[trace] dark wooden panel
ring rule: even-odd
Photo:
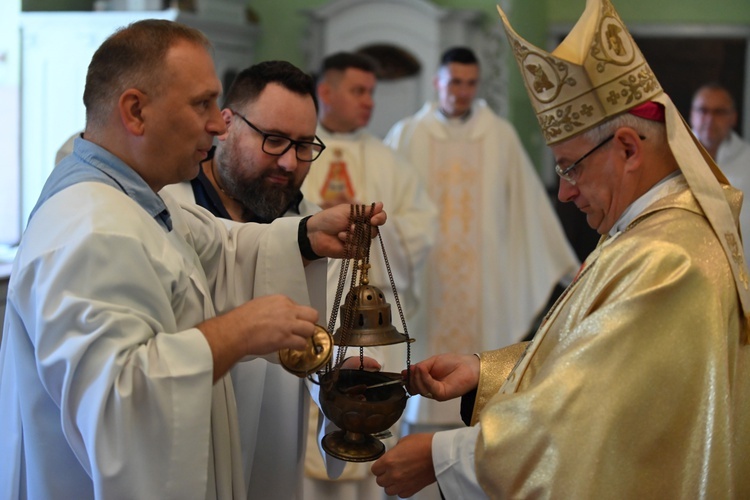
[[[693,94],[703,83],[718,82],[727,88],[735,99],[738,113],[738,132],[743,135],[742,127],[744,102],[744,83],[747,71],[745,67],[747,49],[747,40],[743,38],[704,38],[688,37],[682,38],[670,37],[662,38],[633,36],[646,59],[665,90],[670,96],[684,117],[688,119]]]

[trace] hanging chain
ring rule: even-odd
[[[352,272],[350,279],[350,290],[354,290],[363,279],[368,282],[371,240],[370,233],[370,220],[376,206],[373,202],[368,213],[365,205],[350,205],[349,223],[353,230],[347,231],[344,254],[330,319],[328,325],[329,333],[334,330],[345,283],[350,267]],[[346,357],[349,334],[353,328],[355,319],[353,314],[358,296],[351,293],[346,295],[341,322],[339,344],[334,366],[339,367]],[[411,354],[411,344],[407,326],[383,240],[382,235],[378,231],[378,236],[391,288],[407,342],[407,384],[410,376]],[[360,369],[364,369],[364,349],[359,347]],[[330,359],[326,367],[326,373],[333,369]],[[349,266],[353,260],[355,265]]]
[[[349,222],[353,229],[348,232],[345,249],[345,253],[332,312],[329,330],[334,331],[336,316],[343,292],[343,288],[350,266],[350,261],[355,261],[355,265],[351,267],[350,290],[354,290],[369,266],[370,234],[370,220],[374,207],[373,203],[368,214],[364,205],[351,205]],[[336,367],[340,366],[346,356],[349,335],[354,325],[354,312],[356,308],[357,295],[350,293],[346,295],[341,322],[339,345],[335,362]],[[360,348],[360,366],[364,364],[364,353]]]
[[[348,229],[344,246],[344,256],[341,263],[341,266],[334,302],[332,306],[331,316],[328,325],[328,330],[333,335],[334,330],[340,303],[343,292],[346,277],[351,259],[352,241],[352,233]],[[354,218],[354,208],[353,204],[350,208],[349,225],[353,224]]]
[[[366,212],[364,204],[358,207],[361,211],[358,215],[357,224],[354,228],[358,243],[355,247],[355,251],[361,252],[359,259],[359,267],[358,265],[359,276],[357,280],[352,280],[353,287],[357,284],[365,284],[369,283],[370,254],[371,242],[371,227],[370,220],[376,203],[372,203],[369,212]],[[364,348],[360,346],[359,350],[360,370],[364,370]],[[351,304],[353,309],[356,304]]]
[[[379,230],[378,237],[388,276],[402,325],[404,334],[406,336],[407,358],[407,387],[410,380],[410,369],[411,347],[411,343],[404,315],[400,301],[391,269],[385,248],[382,236]]]
[[[344,299],[343,314],[341,320],[339,343],[335,364],[337,370],[345,358],[348,345],[348,341],[349,333],[353,326],[353,316],[354,306],[353,302],[357,299],[349,292]],[[349,289],[351,291],[355,285],[357,273],[356,263],[357,259],[359,239],[357,220],[359,213],[359,205],[350,205],[350,228],[351,237],[348,241],[348,246],[346,254],[346,258],[354,262],[355,266],[351,266],[351,274]],[[346,280],[347,275],[342,269],[340,279],[341,287]],[[334,304],[335,308],[339,304]],[[351,230],[352,225],[355,227]],[[347,265],[347,273],[349,268]]]
[[[352,242],[353,232],[347,228],[347,232],[344,249],[344,256],[341,263],[341,267],[335,296],[330,319],[328,326],[328,331],[333,335],[334,330],[345,283],[352,257],[351,253],[353,247]],[[354,214],[354,205],[350,205],[349,228],[353,224],[355,219]],[[325,372],[330,372],[332,368],[331,363],[330,359]],[[342,316],[342,325],[347,322],[347,318]],[[345,350],[346,346],[339,346],[339,352],[342,348]],[[338,361],[339,357],[339,353],[337,352],[336,360]],[[346,309],[344,314],[346,316]]]

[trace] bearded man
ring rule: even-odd
[[[197,177],[190,181],[166,187],[173,196],[189,204],[196,203],[232,225],[236,222],[255,222],[267,224],[282,216],[307,216],[320,211],[319,207],[303,198],[300,187],[314,161],[325,147],[315,134],[317,123],[317,103],[313,78],[286,61],[265,61],[241,71],[227,92],[222,112],[227,132],[219,136],[213,157],[203,162]],[[300,498],[310,397],[304,383],[278,365],[260,358],[236,365],[232,371],[240,426],[239,430],[246,487],[248,498]],[[312,306],[318,310],[320,318],[326,318],[326,269],[323,265],[308,282],[307,290]],[[284,475],[277,474],[276,470],[287,471]]]

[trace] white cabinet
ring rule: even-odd
[[[204,32],[214,45],[217,73],[226,87],[236,73],[253,63],[258,27],[235,20],[225,22],[195,14],[169,9],[164,11],[80,12],[27,13],[21,14],[21,197],[22,220],[24,224],[37,199],[44,182],[53,168],[56,151],[73,134],[82,130],[85,124],[85,110],[82,99],[88,65],[93,54],[100,44],[118,28],[142,19],[155,18],[174,20],[194,27]]]
[[[4,260],[3,247],[17,243],[20,233],[20,219],[19,215],[20,199],[19,187],[20,183],[20,150],[19,146],[20,138],[19,126],[20,122],[19,110],[20,96],[20,42],[17,28],[20,16],[21,0],[1,0],[0,5],[0,115],[3,119],[0,125],[0,150],[3,154],[2,175],[3,182],[0,186],[0,254],[0,265]]]

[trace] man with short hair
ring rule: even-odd
[[[693,97],[690,115],[690,124],[696,136],[727,177],[731,184],[741,190],[747,197],[750,193],[750,144],[743,140],[734,129],[737,124],[738,117],[734,99],[726,88],[717,83],[710,83],[700,87],[695,93]],[[747,239],[750,235],[750,211],[747,207],[747,200],[745,207],[740,213],[740,221],[743,237]],[[745,258],[750,260],[750,245],[745,245]]]
[[[735,161],[750,154],[750,146],[745,143],[733,129],[737,124],[738,116],[734,99],[726,88],[717,83],[710,83],[702,86],[694,93],[691,106],[690,121],[694,133],[706,150],[717,163],[722,167],[722,161],[727,162]]]
[[[244,357],[275,356],[280,348],[305,349],[319,315],[308,304],[305,269],[326,264],[313,261],[317,255],[340,257],[345,253],[339,232],[349,229],[349,207],[326,211],[305,220],[288,219],[262,226],[254,224],[227,226],[199,207],[179,204],[170,196],[157,194],[164,186],[195,177],[215,138],[227,130],[216,101],[221,92],[207,38],[197,30],[166,20],[142,20],[117,31],[97,49],[89,66],[84,94],[87,122],[83,137],[75,140],[73,152],[54,168],[34,208],[12,269],[0,357],[0,437],[0,495],[9,498],[241,498],[245,497],[233,387],[227,371]],[[379,205],[371,221],[382,225],[386,216]]]
[[[218,137],[214,156],[203,162],[197,176],[189,182],[167,186],[165,190],[186,203],[196,203],[220,218],[242,222],[269,223],[281,216],[298,217],[319,213],[320,208],[303,197],[300,187],[312,165],[326,146],[316,137],[317,107],[314,79],[287,61],[264,61],[241,71],[227,91],[222,114],[227,132]],[[304,381],[292,376],[277,363],[258,359],[236,364],[231,372],[238,408],[239,426],[248,499],[263,498],[302,498],[302,481],[310,397]],[[311,304],[318,312],[321,324],[327,323],[326,296],[326,268],[322,266],[308,274],[307,286]]]
[[[437,479],[446,498],[750,498],[750,427],[750,369],[748,273],[735,221],[742,195],[731,187],[710,158],[706,158],[669,97],[664,92],[609,0],[587,0],[585,13],[559,47],[550,54],[516,35],[501,11],[503,22],[544,136],[557,162],[560,200],[575,203],[603,238],[547,316],[531,342],[476,355],[451,354],[433,357],[414,366],[410,390],[442,400],[476,392],[470,427],[432,434],[408,435],[371,467],[387,493],[408,496]]]
[[[300,188],[312,164],[326,147],[315,135],[317,123],[317,103],[313,78],[286,61],[265,61],[241,71],[227,92],[222,112],[228,132],[219,138],[214,158],[204,161],[198,176],[190,182],[196,201],[219,217],[245,222],[270,222],[288,212],[298,215],[307,215],[320,210],[302,196]]]
[[[512,125],[495,114],[483,99],[476,99],[480,78],[479,60],[468,47],[452,47],[444,52],[434,79],[437,101],[427,103],[415,114],[394,125],[385,141],[412,162],[426,180],[429,195],[439,205],[440,235],[428,259],[424,295],[427,320],[426,345],[420,352],[425,357],[443,352],[469,349],[476,352],[520,341],[527,335],[535,318],[542,312],[557,284],[574,273],[579,265],[541,183]],[[412,431],[435,426],[453,427],[461,425],[458,405],[453,407],[414,397],[405,418]]]

